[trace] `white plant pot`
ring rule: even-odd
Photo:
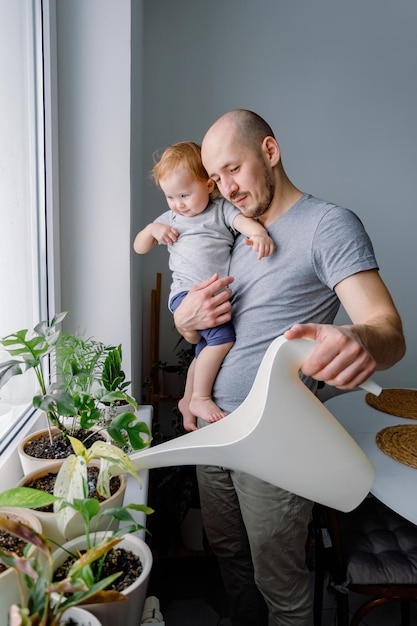
[[[100,406],[102,422],[107,427],[112,421],[115,416],[125,412],[134,413],[136,411],[135,407],[129,404],[119,405],[106,405],[100,402]]]
[[[39,438],[49,431],[47,430],[49,429],[43,428],[27,435],[18,445],[18,453],[24,475],[29,474],[46,466],[54,462],[54,459],[42,459],[31,456],[25,452],[25,447],[28,442],[34,439]],[[59,429],[55,428],[51,429],[52,434],[57,433]]]
[[[153,562],[152,554],[147,544],[135,534],[128,534],[123,537],[119,547],[129,550],[140,557],[143,569],[138,579],[121,593],[127,597],[126,601],[119,601],[100,604],[85,604],[84,607],[98,618],[103,626],[139,626],[147,593],[149,578]],[[54,570],[56,569],[65,561],[68,556],[67,550],[74,552],[85,549],[85,537],[81,536],[66,543],[63,548],[58,548],[53,555]],[[97,535],[97,540],[104,538],[108,533],[100,531]]]
[[[48,459],[38,458],[31,456],[25,452],[25,447],[27,443],[33,439],[39,438],[49,432],[48,428],[43,428],[27,435],[20,443],[18,447],[18,452],[23,472],[26,475],[36,470],[37,470],[45,467],[58,460],[52,458]],[[110,437],[106,431],[100,431],[105,440],[109,441]],[[54,427],[50,429],[52,434],[56,434],[60,432],[58,428]],[[98,430],[93,427],[92,430]]]
[[[69,540],[84,534],[84,524],[81,516],[78,512],[71,520],[66,527],[66,536],[63,536],[58,527],[56,513],[33,510],[34,515],[39,519],[45,536],[60,545]],[[123,506],[123,502],[126,489],[127,481],[127,476],[123,474],[119,476],[120,484],[118,491],[108,498],[100,503],[100,508],[103,512],[108,508]],[[43,468],[34,471],[28,474],[21,479],[18,484],[19,487],[26,486],[30,481],[48,472],[57,473],[62,465],[63,461],[56,461]],[[104,517],[98,526],[99,530],[103,530],[109,527],[109,517]],[[115,520],[110,527],[116,528],[117,524]],[[90,464],[99,466],[99,462],[93,461]]]
[[[67,620],[71,619],[79,626],[102,626],[102,625],[99,619],[89,611],[81,607],[71,607],[64,612],[62,616],[62,626],[65,626]]]
[[[20,599],[16,573],[14,569],[9,568],[0,574],[0,626],[8,626],[8,616],[9,608],[12,604],[19,603]],[[36,517],[32,511],[22,508],[16,508],[0,507],[0,515],[18,521],[25,523],[38,532],[42,534],[42,528],[40,520]],[[30,547],[30,553],[34,552],[36,548]]]

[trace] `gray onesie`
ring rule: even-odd
[[[169,225],[175,228],[181,234],[173,245],[168,245],[169,257],[169,267],[172,272],[172,281],[169,298],[169,303],[174,296],[181,292],[188,291],[194,285],[210,277],[216,272],[221,276],[228,275],[229,269],[231,252],[237,232],[233,227],[235,216],[241,212],[223,197],[211,202],[203,212],[193,217],[182,216],[170,210],[164,213],[153,221]]]

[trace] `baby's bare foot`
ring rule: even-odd
[[[183,426],[186,431],[192,431],[198,429],[196,422],[196,416],[190,411],[189,402],[185,398],[181,398],[178,403],[178,408],[181,413],[183,417]]]
[[[226,416],[226,413],[219,408],[213,400],[209,397],[199,397],[193,396],[189,405],[189,409],[193,414],[207,422],[212,423],[221,419]]]

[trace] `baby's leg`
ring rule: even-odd
[[[186,382],[183,396],[178,403],[178,407],[183,417],[183,428],[187,431],[197,430],[196,419],[195,415],[191,412],[189,407],[191,400],[193,389],[194,379],[194,375],[196,359],[194,358],[190,365],[188,369],[187,374]]]
[[[233,342],[216,345],[208,345],[200,352],[195,365],[193,391],[189,408],[192,413],[198,417],[208,422],[213,422],[223,418],[227,414],[219,408],[212,399],[212,388],[216,377],[222,363],[226,355],[232,347]]]

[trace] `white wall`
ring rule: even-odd
[[[131,322],[132,344],[132,390],[135,397],[140,401],[142,393],[142,354],[143,350],[142,341],[143,330],[142,323],[142,258],[133,252],[133,240],[142,223],[142,202],[143,182],[146,175],[143,165],[144,144],[143,137],[143,59],[144,37],[143,6],[142,0],[132,0],[131,7],[132,30],[131,35],[131,162],[130,166],[131,180],[131,230],[130,243],[131,265]]]
[[[60,179],[61,279],[62,310],[70,310],[65,330],[83,332],[106,343],[123,343],[123,358],[126,374],[130,377],[131,365],[130,282],[130,147],[131,129],[130,114],[131,0],[57,0],[58,99]]]
[[[417,303],[417,280],[415,182],[417,167],[417,80],[417,3],[413,0],[352,0],[343,3],[330,0],[209,0],[145,0],[144,115],[144,171],[152,167],[152,153],[174,141],[189,139],[200,141],[207,127],[220,115],[231,108],[251,108],[270,121],[278,136],[287,173],[301,189],[352,208],[359,214],[373,240],[382,275],[393,295],[403,319],[408,345],[407,356],[391,370],[375,376],[382,384],[417,386],[417,334],[415,330]],[[163,271],[166,290],[169,283],[166,251],[159,247],[146,256],[143,265],[143,286],[145,337],[148,320],[149,296],[156,271]],[[163,196],[149,180],[144,183],[142,226],[165,209]],[[172,318],[164,308],[165,347],[172,348]]]

